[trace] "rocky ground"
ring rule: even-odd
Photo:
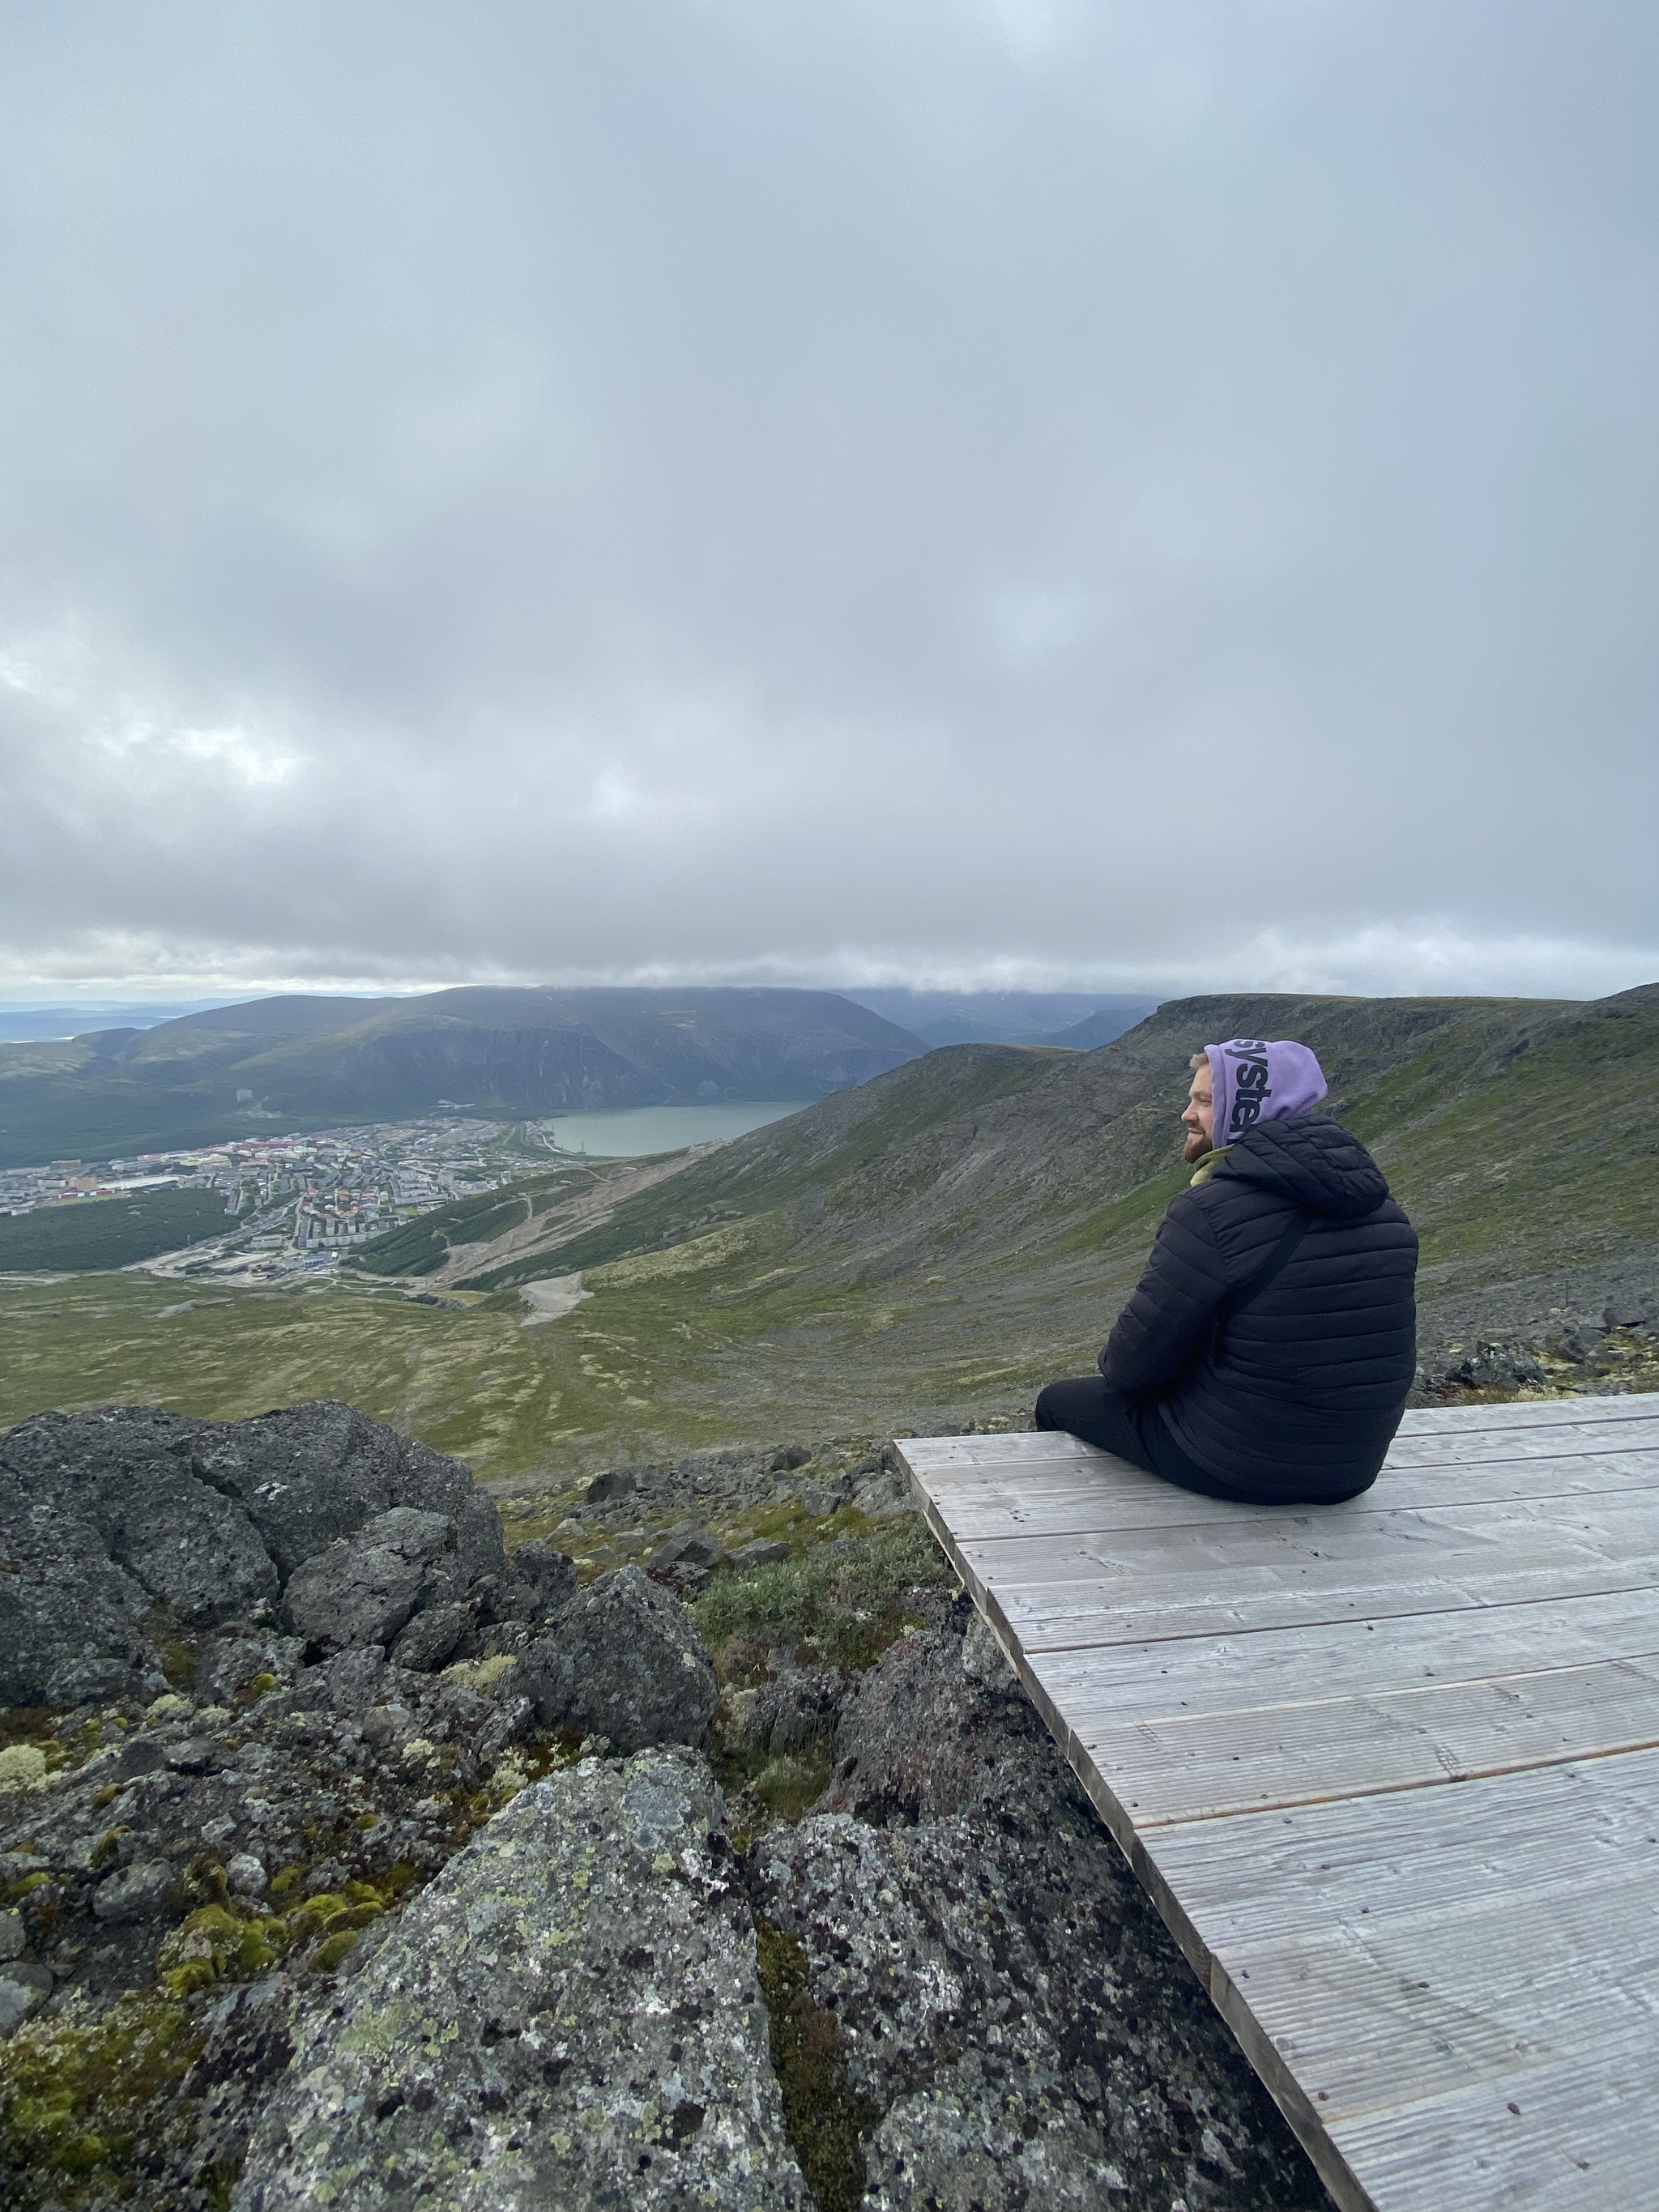
[[[141,1409],[34,1419],[0,1441],[0,2198],[28,2212],[88,2208],[497,2208],[702,2202],[762,2208],[1114,2207],[1114,2212],[1282,2212],[1327,2204],[1319,2183],[1139,1891],[908,1504],[890,1444],[872,1437],[709,1453],[484,1494],[461,1466],[337,1404],[216,1424]],[[1599,1309],[1551,1313],[1534,1335],[1453,1340],[1430,1352],[1415,1396],[1425,1404],[1659,1387],[1659,1298],[1617,1285]]]
[[[21,2208],[516,2207],[707,2203],[774,2207],[1110,2206],[1119,2212],[1322,2206],[1322,2190],[903,1500],[889,1453],[866,1439],[611,1471],[579,1496],[544,1491],[504,1500],[507,1528],[459,1467],[337,1405],[217,1425],[138,1410],[34,1419],[0,1439],[0,2197]]]
[[[1550,1278],[1513,1285],[1482,1302],[1469,1301],[1438,1315],[1436,1334],[1419,1336],[1423,1364],[1411,1401],[1414,1406],[1474,1401],[1486,1398],[1659,1391],[1659,1271],[1645,1266],[1603,1271],[1586,1287]]]

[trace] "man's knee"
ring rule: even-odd
[[[1034,1409],[1034,1425],[1037,1430],[1055,1430],[1064,1425],[1058,1415],[1056,1405],[1057,1395],[1062,1386],[1052,1384],[1044,1388],[1038,1395]]]

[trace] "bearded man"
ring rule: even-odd
[[[1099,1356],[1100,1376],[1051,1384],[1037,1398],[1036,1426],[1068,1431],[1189,1491],[1253,1503],[1331,1503],[1356,1495],[1374,1482],[1398,1425],[1414,1374],[1416,1234],[1364,1146],[1336,1122],[1312,1112],[1328,1089],[1316,1054],[1297,1042],[1234,1039],[1193,1055],[1183,1158],[1197,1170],[1167,1211],[1145,1272]]]

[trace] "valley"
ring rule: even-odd
[[[264,1288],[120,1275],[0,1277],[0,1420],[51,1407],[147,1401],[220,1418],[312,1396],[339,1396],[467,1460],[486,1480],[527,1480],[720,1444],[1020,1420],[1042,1381],[1089,1368],[1182,1176],[1174,1132],[1191,1048],[1222,1035],[1297,1034],[1319,1051],[1332,1079],[1331,1107],[1370,1145],[1422,1234],[1421,1341],[1429,1364],[1484,1336],[1547,1344],[1581,1321],[1595,1334],[1610,1297],[1626,1303],[1594,1365],[1560,1360],[1556,1385],[1600,1387],[1645,1374],[1652,1349],[1641,1299],[1659,1288],[1659,1200],[1644,1103],[1659,1075],[1659,989],[1594,1002],[1226,997],[1176,1002],[1093,1053],[978,1044],[940,1049],[707,1153],[657,1164],[653,1179],[585,1200],[523,1180],[364,1243],[325,1284]],[[579,1276],[581,1297],[550,1320],[526,1287]]]

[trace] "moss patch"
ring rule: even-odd
[[[24,2025],[0,2051],[0,2173],[6,2203],[21,2212],[38,2205],[76,2205],[122,2193],[148,2151],[162,2148],[159,2136],[177,2110],[170,2096],[197,2056],[204,2041],[182,2002],[154,1990],[125,1996],[96,2024],[78,2024],[61,2018]]]
[[[879,2107],[853,2087],[848,2075],[842,2031],[834,2014],[814,2005],[810,1994],[806,1954],[800,1943],[763,1921],[756,1931],[759,1978],[769,2018],[770,2055],[781,2089],[786,2132],[822,2212],[855,2212],[864,2197],[867,2177],[862,2137],[880,2117]]]

